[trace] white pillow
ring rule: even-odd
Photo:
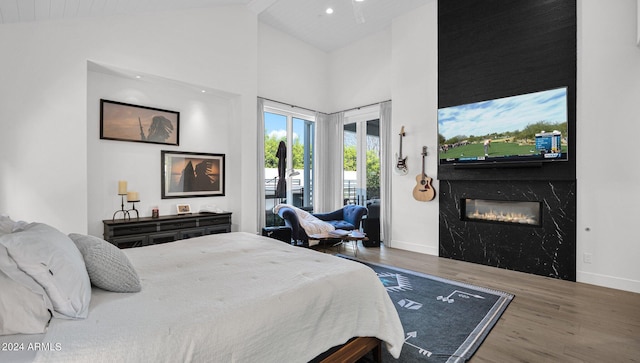
[[[140,281],[136,271],[124,253],[118,248],[112,244],[98,237],[72,233],[68,235],[76,245],[83,256],[89,277],[92,284],[102,289],[115,292],[137,292],[141,291]]]
[[[3,245],[0,246],[0,335],[19,334],[37,334],[44,333],[52,316],[53,308],[51,302],[43,288],[27,274],[20,270]]]
[[[13,233],[0,236],[0,244],[4,245],[19,268],[30,276],[44,288],[52,302],[54,310],[65,317],[74,319],[87,318],[91,295],[91,285],[81,253],[69,237],[52,227],[41,223],[30,223],[20,230]]]

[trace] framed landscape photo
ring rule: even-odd
[[[161,181],[162,199],[194,197],[225,196],[225,154],[219,154],[170,151],[163,150],[161,153]]]
[[[179,145],[179,128],[180,112],[100,99],[100,139],[137,142],[172,145]]]

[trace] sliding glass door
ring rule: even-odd
[[[313,160],[315,129],[315,121],[313,116],[289,111],[284,108],[265,106],[264,119],[265,124],[264,149],[265,222],[267,226],[281,225],[283,221],[272,212],[274,206],[281,203],[293,205],[299,208],[309,211],[313,210]]]
[[[380,199],[380,122],[378,118],[373,120],[360,121],[344,123],[344,149],[343,176],[344,180],[343,193],[343,200],[344,204],[351,204],[366,205],[366,200],[376,199]]]

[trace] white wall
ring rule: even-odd
[[[88,162],[88,222],[90,234],[100,236],[103,232],[102,219],[113,219],[114,212],[120,209],[122,199],[116,194],[118,180],[127,180],[129,191],[139,191],[140,202],[135,204],[140,216],[151,216],[151,207],[158,207],[161,215],[176,214],[176,204],[189,203],[193,211],[199,211],[202,206],[211,204],[229,212],[238,213],[239,198],[237,192],[216,197],[198,198],[161,199],[161,150],[189,152],[215,153],[229,155],[232,149],[229,140],[234,131],[233,124],[240,121],[233,119],[233,100],[235,96],[212,90],[202,93],[202,87],[174,82],[144,74],[141,79],[90,70],[88,76],[87,118]],[[99,139],[100,99],[104,99],[176,111],[180,112],[179,146],[104,140]],[[241,178],[239,168],[229,168],[224,180],[232,182]],[[125,209],[131,208],[131,204],[125,203]],[[225,183],[225,192],[229,185]],[[118,218],[124,217],[119,213]]]
[[[329,94],[328,54],[265,24],[258,23],[258,96],[306,108],[327,113]]]
[[[99,121],[87,119],[87,60],[133,70],[141,70],[147,73],[240,95],[233,118],[239,121],[228,134],[227,170],[239,170],[240,180],[228,180],[227,196],[233,199],[239,210],[232,218],[240,230],[256,230],[256,117],[255,104],[257,88],[257,20],[255,14],[240,6],[155,13],[151,14],[1,25],[0,41],[4,49],[13,49],[0,57],[0,130],[0,210],[15,219],[34,220],[50,223],[66,232],[88,230],[88,184],[87,147],[88,123]],[[157,172],[148,178],[157,179]]]
[[[413,199],[412,192],[416,184],[416,177],[422,170],[422,146],[428,146],[428,157],[426,163],[426,174],[433,178],[433,186],[438,189],[436,152],[437,146],[437,51],[437,3],[434,1],[394,20],[390,28],[330,53],[331,95],[332,112],[392,99],[392,150],[398,153],[400,127],[405,126],[406,136],[403,140],[403,156],[407,156],[409,172],[406,176],[392,175],[392,222],[391,239],[384,242],[393,247],[423,253],[438,255],[438,198],[431,202],[420,202]],[[395,165],[396,159],[394,155],[390,165]]]
[[[328,113],[337,112],[352,108],[380,102],[391,99],[391,30],[387,29],[372,35],[353,44],[334,51],[329,54],[329,108]]]
[[[406,176],[393,175],[392,230],[392,247],[423,253],[438,255],[438,246],[439,214],[438,197],[429,202],[420,202],[414,199],[412,192],[416,184],[416,176],[422,172],[422,146],[427,146],[427,153],[425,173],[432,178],[433,187],[438,191],[437,168],[437,2],[434,1],[408,14],[394,19],[392,29],[392,70],[393,130],[398,134],[401,126],[405,126],[406,135],[403,141],[403,152],[407,157],[409,172]],[[392,138],[395,150],[399,150],[399,136]]]
[[[637,1],[633,0],[608,1],[584,0],[578,2],[578,59],[577,169],[578,189],[577,280],[589,283],[640,292],[640,263],[636,260],[640,254],[640,240],[637,229],[640,213],[638,209],[640,202],[640,170],[637,159],[637,137],[640,133],[640,126],[638,108],[640,97],[640,49],[636,44]],[[584,263],[583,253],[592,254],[592,264]]]

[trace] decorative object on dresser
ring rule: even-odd
[[[225,154],[198,153],[192,152],[180,152],[163,150],[161,153],[161,181],[162,199],[192,197],[221,196],[225,196]]]
[[[122,213],[123,217],[123,219],[130,219],[130,216],[127,210],[124,209],[124,196],[127,195],[127,181],[121,180],[119,181],[118,182],[118,193],[121,197],[121,209],[114,212],[112,219],[114,222],[116,218],[116,216],[120,213]]]
[[[130,220],[134,211],[136,215],[136,219],[139,219],[139,215],[138,211],[135,207],[135,203],[140,201],[139,193],[134,191],[127,191],[127,181],[121,180],[118,183],[118,193],[121,197],[121,209],[114,212],[112,220],[115,221],[116,217],[119,213],[122,213],[123,219]],[[124,207],[124,198],[125,194],[127,197],[127,202],[132,204],[132,208],[125,210]]]
[[[177,204],[177,208],[176,206],[177,212],[179,214],[190,214],[191,212],[191,206],[188,204]]]
[[[139,213],[137,209],[135,208],[135,204],[136,202],[140,202],[139,194],[140,193],[136,192],[131,191],[133,192],[127,192],[127,201],[132,204],[132,208],[128,210],[129,217],[131,217],[134,211],[136,215],[136,219],[139,219]]]
[[[106,100],[100,99],[100,139],[140,142],[173,145],[179,145],[179,112]]]
[[[223,213],[202,213],[161,216],[156,218],[150,217],[145,217],[134,220],[103,220],[104,228],[104,239],[120,248],[129,248],[171,242],[184,239],[211,234],[231,232],[231,212]]]

